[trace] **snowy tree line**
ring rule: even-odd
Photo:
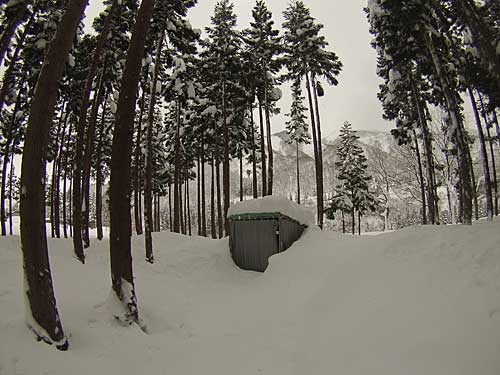
[[[145,234],[146,261],[155,262],[151,232],[160,228],[160,197],[168,196],[171,231],[192,234],[190,182],[197,180],[196,215],[198,235],[221,237],[227,232],[226,214],[231,198],[230,161],[240,161],[240,199],[243,199],[243,163],[252,165],[252,193],[254,197],[273,194],[274,164],[271,140],[271,119],[280,110],[277,103],[281,96],[280,84],[292,81],[298,99],[304,84],[307,92],[315,154],[316,189],[319,225],[323,220],[323,178],[320,116],[317,98],[323,92],[319,79],[336,86],[342,65],[321,34],[322,25],[316,22],[302,0],[290,3],[284,14],[283,32],[277,30],[264,1],[258,0],[252,12],[253,20],[248,30],[238,30],[232,2],[225,0],[217,2],[205,39],[186,19],[188,9],[196,5],[196,0],[155,1],[151,0],[104,0],[105,9],[94,21],[94,34],[84,34],[82,20],[87,4],[85,0],[11,1],[1,4],[0,62],[5,68],[1,84],[0,107],[2,119],[2,204],[0,209],[2,234],[6,234],[6,196],[12,197],[14,178],[14,154],[23,154],[19,188],[22,245],[29,327],[39,339],[66,350],[68,343],[58,313],[52,287],[45,222],[49,215],[53,237],[72,236],[75,258],[85,264],[85,248],[90,246],[90,221],[95,221],[99,240],[103,238],[103,219],[109,209],[111,272],[113,296],[123,311],[116,316],[124,322],[141,324],[134,284],[130,240],[132,229]],[[303,122],[290,127],[290,141],[299,144],[308,139],[309,127]],[[91,197],[93,183],[96,197]],[[46,176],[47,164],[52,170]]]

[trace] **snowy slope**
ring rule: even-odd
[[[17,238],[0,238],[0,374],[121,374],[284,374],[454,375],[465,374],[498,375],[500,371],[500,239],[499,222],[478,224],[472,227],[417,227],[378,236],[351,237],[333,233],[310,230],[286,252],[271,258],[269,269],[263,274],[241,271],[233,265],[227,250],[227,240],[218,241],[159,233],[155,237],[157,263],[151,266],[144,261],[142,238],[134,237],[136,282],[141,314],[148,324],[149,336],[135,327],[121,327],[114,322],[105,308],[110,282],[107,243],[93,243],[84,266],[72,258],[70,241],[60,240],[50,242],[55,288],[65,329],[71,336],[70,350],[66,354],[35,341],[24,327],[22,313],[20,252]]]

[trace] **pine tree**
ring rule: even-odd
[[[288,136],[287,143],[295,143],[296,149],[296,168],[297,190],[297,204],[301,203],[300,198],[301,194],[300,187],[300,176],[299,153],[299,146],[302,144],[309,144],[311,139],[306,119],[308,117],[304,114],[307,110],[303,103],[304,98],[301,92],[301,83],[298,79],[292,86],[292,103],[289,115],[290,120],[286,122],[286,128]]]
[[[305,77],[308,96],[315,162],[317,206],[317,221],[321,228],[323,224],[324,202],[323,189],[323,168],[322,145],[319,106],[317,99],[317,92],[322,90],[316,79],[320,77],[325,79],[330,85],[338,85],[337,77],[343,66],[335,53],[327,50],[328,42],[320,33],[323,26],[316,23],[309,10],[301,0],[294,0],[283,13],[285,21],[282,26],[285,30],[283,38],[285,53],[283,60],[287,69],[284,79],[293,81]]]

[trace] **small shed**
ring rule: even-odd
[[[228,212],[229,226],[229,244],[232,257],[236,265],[243,269],[264,272],[268,265],[268,258],[273,255],[284,251],[300,238],[304,230],[310,222],[308,212],[297,204],[284,198],[270,197],[266,197],[238,203],[232,206]]]

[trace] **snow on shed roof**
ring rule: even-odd
[[[227,215],[228,218],[232,216],[247,214],[272,213],[280,213],[289,217],[297,221],[301,224],[308,225],[314,225],[314,215],[311,210],[292,201],[284,197],[272,196],[264,196],[266,197],[238,202],[230,206]]]

